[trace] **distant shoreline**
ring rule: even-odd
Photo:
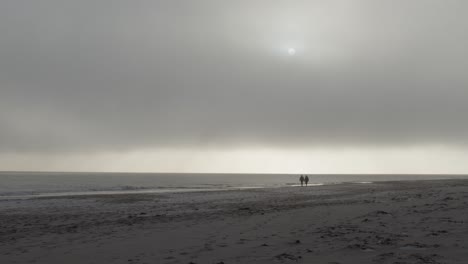
[[[227,191],[241,189],[291,187],[299,186],[298,175],[284,174],[226,174],[222,175],[212,174],[175,174],[153,173],[138,174],[118,173],[71,173],[25,172],[7,173],[0,173],[0,199],[25,199],[37,197],[108,194],[112,195],[134,193],[138,194],[149,193],[191,192],[208,191]],[[371,175],[349,174],[309,174],[310,180],[309,185],[314,186],[347,183],[366,183],[400,181],[458,179],[468,179],[468,175],[440,175],[436,174],[428,175],[402,175],[394,174]]]
[[[409,175],[422,176],[428,175],[432,176],[436,175],[459,176],[468,176],[468,173],[306,173],[302,172],[296,173],[264,173],[252,172],[238,173],[216,172],[151,172],[142,172],[120,171],[1,171],[0,169],[0,174],[5,173],[47,173],[58,174],[62,173],[71,174],[153,174],[186,175],[291,175],[291,176],[304,174],[309,175],[350,175],[354,176],[358,175],[377,176],[381,175],[383,176],[396,175],[405,176]]]

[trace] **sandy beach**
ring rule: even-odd
[[[0,200],[0,263],[149,263],[321,263],[468,263],[468,180],[433,180],[371,183],[352,183],[307,187],[293,187],[182,193],[96,195]]]

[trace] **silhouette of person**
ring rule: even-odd
[[[309,180],[309,179],[308,175],[306,175],[304,180],[307,187]]]
[[[301,185],[302,187],[305,179],[302,174],[299,179],[301,183]]]

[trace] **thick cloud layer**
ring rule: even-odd
[[[264,0],[234,1],[124,1],[5,0],[0,3],[0,152],[107,151],[153,147],[182,147],[250,145],[293,146],[440,144],[460,145],[468,143],[468,94],[466,69],[468,65],[468,2],[455,0],[341,1],[268,1]],[[296,56],[288,56],[288,48],[296,49]]]

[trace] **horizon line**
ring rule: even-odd
[[[0,173],[87,173],[108,174],[112,173],[123,174],[214,174],[237,175],[249,174],[264,175],[320,175],[423,175],[447,175],[468,176],[468,173],[275,173],[247,172],[241,173],[219,172],[143,172],[121,171],[39,171],[18,170],[16,171],[4,171],[0,170]]]

